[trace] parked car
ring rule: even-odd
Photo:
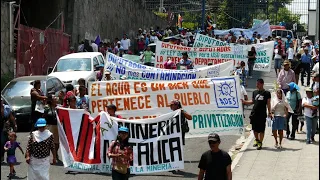
[[[79,53],[75,53],[69,54],[64,56],[59,59],[53,69],[51,66],[52,72],[51,71],[49,75],[50,76],[56,77],[60,79],[65,85],[67,84],[78,85],[77,81],[81,78],[85,78],[86,82],[91,81],[95,81],[96,79],[96,72],[99,65],[104,65],[105,63],[105,59],[101,53],[99,52],[83,52]]]
[[[18,124],[18,129],[24,129],[24,127],[31,127],[30,117],[31,113],[31,99],[30,92],[33,87],[32,83],[36,80],[41,80],[41,90],[46,94],[51,91],[55,91],[57,96],[60,90],[65,91],[65,87],[63,83],[59,79],[55,77],[45,76],[25,76],[23,77],[15,78],[6,85],[2,91],[1,95],[7,102],[11,107],[16,118],[17,126]]]

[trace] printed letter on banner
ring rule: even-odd
[[[250,45],[246,45],[228,44],[224,42],[214,38],[205,35],[199,34],[197,34],[194,44],[195,49],[197,50],[201,48],[202,47],[211,47],[226,46],[230,46],[231,51],[234,55],[221,55],[221,57],[228,58],[233,57],[236,62],[237,65],[241,65],[239,64],[242,60],[243,61],[247,64],[248,55],[248,51],[250,51],[252,46],[254,46],[256,50],[256,60],[254,66],[254,70],[257,71],[270,72],[271,70],[271,62],[273,54],[274,41],[267,42],[256,44]]]
[[[123,81],[94,82],[89,84],[89,93],[96,95],[89,98],[91,102],[90,106],[91,114],[96,115],[102,111],[106,111],[106,106],[110,104],[116,105],[118,114],[127,119],[140,119],[153,118],[167,113],[171,111],[170,106],[170,101],[176,99],[180,101],[183,109],[187,112],[192,115],[192,121],[188,121],[189,125],[190,131],[186,136],[193,137],[207,136],[211,132],[217,132],[220,134],[226,134],[230,135],[241,134],[243,130],[243,114],[240,91],[240,81],[237,75],[229,77],[207,78],[195,80],[167,81],[135,81],[131,80]]]
[[[153,173],[180,169],[184,169],[184,160],[181,127],[180,110],[174,111],[155,118],[136,121],[120,119],[111,117],[105,112],[101,112],[96,118],[92,118],[89,114],[81,110],[68,109],[64,108],[58,108],[57,115],[61,150],[62,154],[62,158],[64,165],[69,171],[73,171],[93,173],[111,173],[112,169],[112,159],[107,156],[108,151],[113,149],[111,146],[112,142],[117,139],[118,131],[119,127],[124,126],[129,129],[129,144],[133,153],[133,164],[130,168],[130,172],[134,174],[140,174]]]
[[[129,60],[122,58],[111,53],[108,53],[106,57],[107,57],[107,62],[105,65],[105,69],[108,69],[111,73],[113,79],[119,80],[122,76],[126,76],[128,80],[129,79],[138,80],[163,81],[181,80],[188,79],[194,79],[214,77],[229,76],[233,71],[234,66],[233,65],[233,61],[228,61],[223,63],[190,70],[171,70],[156,68],[139,64]]]

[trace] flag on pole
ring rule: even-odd
[[[100,36],[101,35],[98,35],[95,40],[95,44],[99,45],[101,41]]]

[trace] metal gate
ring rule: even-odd
[[[61,29],[55,29],[49,28],[42,30],[36,28],[30,27],[20,24],[20,9],[19,7],[15,20],[15,31],[17,36],[16,51],[16,77],[35,75],[46,75],[48,67],[53,67],[59,58],[67,53],[69,49],[69,44],[70,36],[64,33],[64,24]]]

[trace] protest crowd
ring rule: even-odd
[[[195,47],[197,34],[216,39],[230,46],[246,45],[250,47],[246,52],[246,61],[239,61],[232,69],[230,76],[239,78],[241,113],[243,107],[253,105],[251,113],[249,117],[254,135],[254,146],[259,150],[264,148],[263,143],[266,125],[270,121],[272,125],[272,132],[274,139],[274,148],[281,149],[287,145],[283,143],[283,138],[294,140],[297,133],[303,133],[303,126],[306,125],[306,145],[315,143],[315,134],[319,132],[318,114],[319,98],[319,40],[313,43],[306,37],[299,41],[288,35],[285,41],[273,34],[263,38],[259,32],[254,32],[251,38],[241,31],[237,35],[231,31],[226,35],[215,35],[213,31],[197,32],[182,28],[169,28],[163,29],[157,27],[148,30],[138,29],[137,36],[132,40],[125,34],[120,38],[116,38],[111,42],[101,42],[100,37],[95,40],[86,39],[76,48],[70,47],[70,53],[85,52],[101,52],[108,62],[108,54],[112,53],[114,58],[120,58],[127,54],[135,54],[140,56],[140,63],[148,67],[154,66],[152,60],[157,54],[151,51],[150,44],[164,41],[174,46]],[[96,115],[96,111],[92,112],[93,104],[98,107],[99,101],[92,102],[94,86],[89,87],[85,79],[81,78],[77,81],[78,87],[67,83],[66,91],[56,92],[42,92],[40,81],[34,81],[30,92],[31,100],[31,112],[32,128],[26,149],[22,149],[16,139],[16,126],[11,108],[2,101],[1,112],[2,123],[1,146],[1,161],[7,160],[10,167],[9,179],[17,174],[13,165],[18,161],[15,156],[15,151],[18,147],[25,156],[28,167],[28,179],[39,180],[49,179],[49,167],[62,160],[59,156],[59,149],[62,144],[61,140],[70,142],[67,133],[66,138],[61,138],[61,129],[70,130],[65,123],[63,112],[75,109],[82,109],[84,114],[90,115],[90,113]],[[117,121],[119,125],[116,133],[105,151],[106,159],[112,159],[111,168],[112,179],[117,180],[127,179],[136,172],[129,172],[136,155],[134,148],[140,145],[133,146],[129,139],[135,138],[132,132],[134,125],[127,125],[120,119],[125,119],[132,115],[123,117],[120,110],[125,110],[124,106],[119,107],[119,101],[115,99],[103,104],[101,110],[108,114],[107,122]],[[219,148],[221,142],[219,133],[207,133],[209,150],[202,154],[198,166],[199,170],[198,179],[227,179],[232,180],[231,165],[232,161],[230,155]],[[263,79],[256,78],[256,88],[250,100],[246,91],[248,78],[252,80],[257,54],[256,45],[272,41],[272,58],[277,79],[273,91],[265,90]],[[175,121],[181,122],[177,130],[181,135],[181,146],[185,145],[185,137],[191,129],[189,121],[194,123],[197,116],[191,114],[182,97],[175,94],[174,99],[167,99],[166,113],[175,113],[179,112],[177,116],[172,115],[170,127],[174,126]],[[105,87],[103,94],[108,92],[108,88],[114,88],[113,80],[119,84],[118,92],[112,91],[110,96],[120,96],[121,88],[133,83],[127,81],[128,77],[124,74],[117,78],[113,71],[104,64],[100,64],[96,76],[96,84],[101,85],[111,83]],[[181,53],[177,62],[168,57],[162,63],[164,69],[190,71],[198,69],[193,59],[189,57],[192,52],[186,50]],[[206,101],[206,96],[197,95],[199,103],[210,105],[212,101]],[[149,87],[148,83],[140,81],[138,85],[142,95],[145,87]],[[74,161],[81,162],[91,162],[84,160],[74,154]],[[217,64],[209,62],[202,68],[213,67]],[[207,74],[193,80],[211,77]],[[178,157],[177,153],[171,156],[171,161]],[[307,93],[304,98],[301,93],[302,88]],[[53,156],[53,161],[50,165],[50,151]],[[179,169],[169,170],[173,173],[178,173]],[[198,85],[205,86],[206,79]],[[100,160],[95,162],[94,158],[92,164],[99,164]],[[166,86],[170,88],[170,84],[163,81]],[[149,100],[144,100],[146,108]],[[159,163],[164,162],[159,158]],[[83,147],[91,147],[84,144]],[[100,113],[100,118],[104,117]]]

